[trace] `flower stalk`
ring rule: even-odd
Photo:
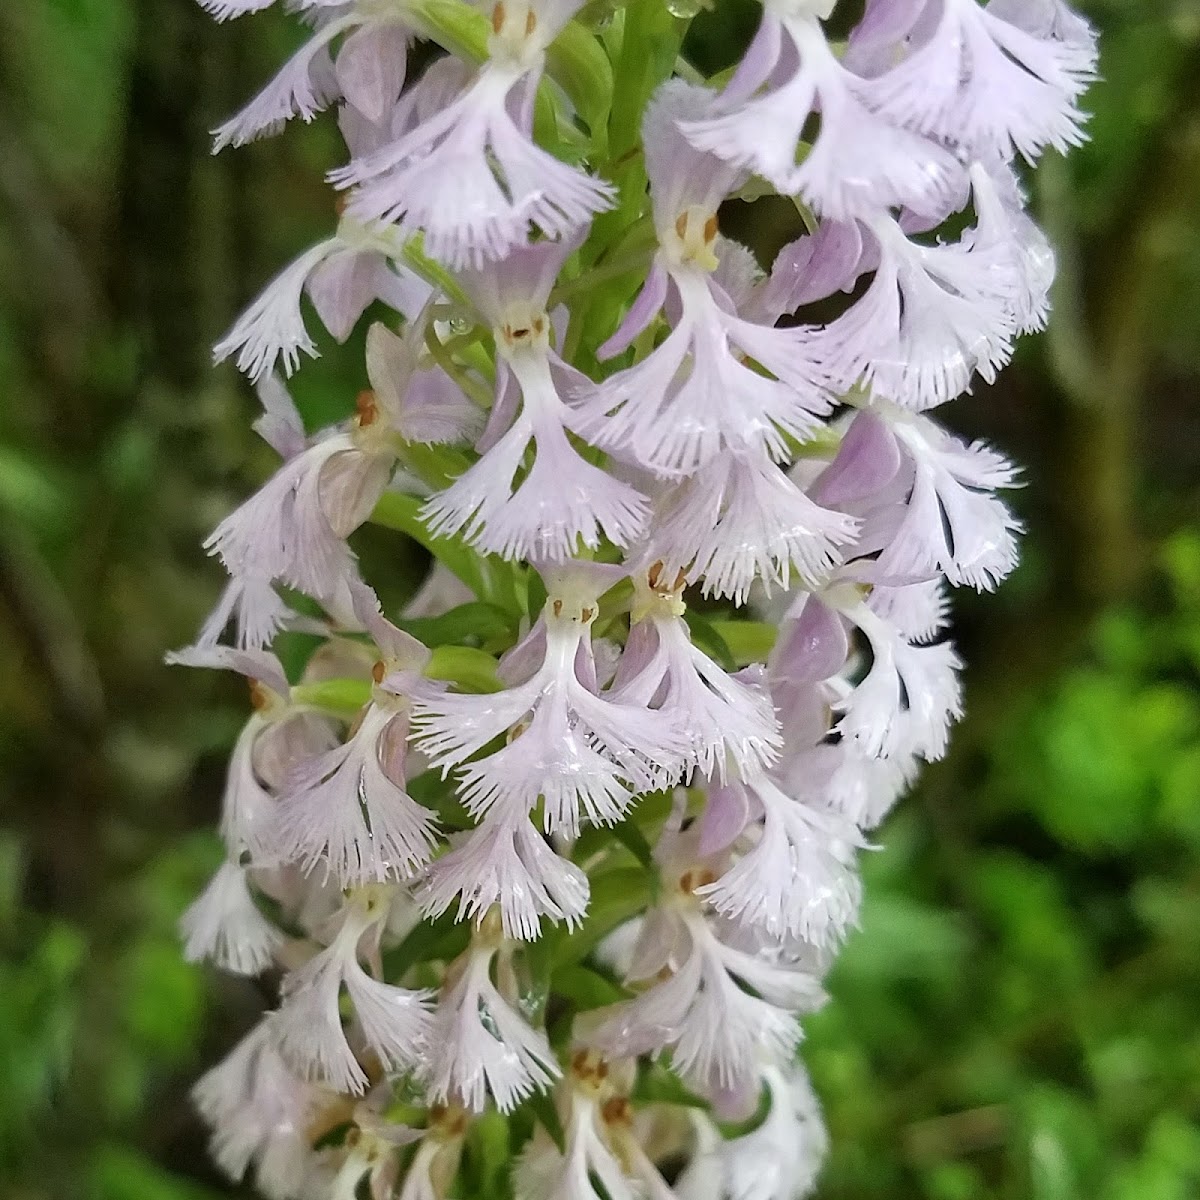
[[[276,1007],[195,1090],[222,1168],[274,1197],[442,1199],[485,1174],[517,1200],[793,1200],[814,1186],[828,1140],[798,1052],[805,1016],[827,1001],[822,979],[859,917],[858,856],[925,762],[941,757],[963,708],[959,658],[947,636],[949,588],[994,589],[1016,566],[1021,525],[1002,498],[1018,473],[995,449],[950,433],[936,410],[1004,368],[1019,337],[1046,324],[1054,253],[1028,214],[1016,166],[1083,138],[1079,100],[1096,67],[1094,34],[1061,0],[872,0],[844,43],[826,34],[836,0],[764,0],[758,30],[739,62],[710,79],[684,56],[689,19],[656,0],[583,7],[580,0],[291,0],[313,36],[257,98],[215,133],[219,150],[335,107],[348,158],[329,178],[342,195],[338,227],[276,277],[216,347],[255,381],[264,411],[255,427],[280,455],[281,466],[205,543],[230,575],[220,604],[178,663],[242,673],[253,698],[222,800],[223,863],[183,920],[186,955],[244,975],[283,970]],[[284,380],[321,349],[305,306],[342,343],[374,305],[361,378],[346,380],[346,419],[309,432]],[[767,263],[721,231],[725,202],[774,192],[794,201],[802,233]],[[405,602],[380,600],[354,534],[369,521],[429,551],[428,578]],[[199,0],[220,20],[269,8],[273,0]]]

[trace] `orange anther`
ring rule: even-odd
[[[371,425],[378,419],[379,410],[375,393],[371,390],[364,390],[359,392],[356,398],[356,408],[357,422],[361,428]]]

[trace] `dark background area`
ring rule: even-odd
[[[1102,82],[1089,95],[1092,141],[1065,162],[1049,154],[1037,174],[1034,207],[1059,247],[1060,275],[1051,332],[1024,345],[1001,381],[944,411],[956,429],[993,440],[1027,469],[1015,503],[1028,526],[1022,566],[995,596],[957,596],[956,629],[967,662],[967,713],[947,760],[930,769],[863,858],[868,902],[832,979],[832,1005],[809,1023],[805,1052],[834,1138],[822,1199],[1183,1200],[1200,1195],[1200,332],[1200,6],[1193,0],[1095,0],[1084,6],[1102,30]],[[182,963],[173,924],[220,856],[213,828],[226,751],[246,713],[237,681],[164,669],[162,651],[189,642],[222,581],[198,546],[206,532],[271,468],[271,454],[251,435],[252,394],[230,370],[210,371],[208,347],[271,273],[332,225],[334,197],[321,178],[338,153],[330,118],[243,151],[209,157],[206,130],[252,95],[297,38],[282,12],[218,27],[190,0],[21,0],[0,5],[0,1070],[0,1195],[22,1199],[197,1200],[235,1194],[210,1168],[186,1091],[259,1011],[261,990]],[[325,342],[296,387],[308,417],[319,421],[349,411],[362,374],[361,348]],[[413,584],[414,553],[394,538],[368,536],[363,551],[401,586]],[[746,14],[724,9],[697,24],[701,52]]]

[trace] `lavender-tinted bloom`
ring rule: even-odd
[[[256,975],[269,967],[283,935],[262,913],[256,905],[248,887],[245,868],[228,860],[220,866],[204,892],[184,913],[180,920],[180,930],[184,940],[184,954],[188,961],[209,960],[219,967],[235,974]]]
[[[801,194],[819,213],[838,219],[875,212],[901,204],[921,207],[937,201],[949,186],[955,170],[953,157],[936,143],[897,129],[876,93],[876,83],[848,72],[833,54],[818,20],[832,10],[831,0],[764,0],[763,18],[756,37],[719,100],[713,115],[687,120],[682,128],[695,145],[736,165],[764,176],[786,194]],[[798,164],[798,152],[807,120],[818,113],[821,122],[810,148]]]
[[[366,1089],[368,1079],[351,1046],[342,1025],[338,996],[345,990],[364,1041],[387,1068],[397,1069],[415,1062],[429,1027],[428,994],[392,986],[372,977],[359,962],[360,942],[387,917],[387,899],[369,891],[352,894],[339,917],[340,927],[328,947],[285,977],[282,987],[282,1005],[273,1019],[278,1048],[289,1065],[305,1079],[325,1083],[340,1092],[359,1093]]]
[[[499,921],[491,920],[479,931],[463,957],[449,968],[451,978],[457,977],[441,997],[434,1018],[429,1054],[423,1068],[435,1101],[455,1100],[468,1110],[482,1112],[490,1095],[501,1112],[508,1112],[536,1089],[545,1089],[561,1072],[544,1033],[529,1026],[510,1000],[505,998],[490,978],[490,968],[503,939],[499,934]]]
[[[997,240],[984,240],[979,229],[957,242],[925,246],[911,240],[893,217],[883,214],[860,223],[870,256],[859,270],[874,269],[874,278],[861,298],[816,336],[816,351],[824,368],[845,390],[860,384],[907,407],[920,410],[942,404],[967,390],[976,372],[989,383],[1011,355],[1016,328],[1017,283],[1011,250]]]
[[[687,739],[686,766],[724,779],[728,770],[740,778],[764,769],[775,759],[780,743],[778,726],[770,700],[761,681],[728,675],[694,643],[683,619],[682,580],[666,574],[658,563],[635,583],[635,604],[629,637],[609,694],[628,705],[644,706],[668,717]]]
[[[264,1019],[237,1045],[223,1062],[206,1073],[193,1088],[193,1103],[212,1130],[211,1151],[222,1171],[236,1182],[254,1165],[258,1187],[269,1197],[296,1197],[307,1174],[311,1171],[313,1151],[304,1132],[321,1108],[321,1092],[294,1074],[279,1055],[270,1019]]]
[[[256,381],[262,380],[281,360],[288,376],[298,370],[301,353],[316,358],[318,351],[305,325],[300,303],[306,289],[323,321],[336,340],[344,341],[371,301],[380,300],[406,315],[415,318],[429,294],[429,289],[404,268],[391,266],[389,260],[396,252],[394,240],[344,217],[335,236],[310,248],[271,282],[214,349],[216,362],[237,354],[237,367]]]
[[[636,1200],[638,1194],[609,1143],[602,1108],[607,1092],[598,1062],[589,1061],[586,1056],[577,1056],[577,1062],[565,1087],[564,1105],[567,1110],[563,1150],[559,1150],[543,1129],[525,1148],[514,1172],[515,1192],[519,1200],[532,1200],[552,1196],[567,1200],[596,1200],[598,1194],[590,1181],[594,1178],[599,1180],[610,1200]]]
[[[737,315],[729,298],[712,275],[716,268],[717,207],[740,178],[716,159],[693,150],[679,132],[679,122],[710,106],[706,92],[675,80],[663,87],[646,112],[644,135],[659,250],[644,291],[620,329],[600,351],[602,358],[623,351],[668,302],[679,312],[667,339],[637,365],[612,377],[580,398],[581,432],[605,446],[629,452],[640,464],[667,474],[693,472],[727,448],[758,451],[779,459],[785,453],[787,436],[803,438],[830,407],[804,331],[753,323]],[[750,359],[765,367],[775,379],[751,368]]]
[[[560,162],[536,146],[530,138],[533,102],[546,47],[579,4],[552,0],[506,5],[502,0],[494,6],[488,63],[476,73],[462,76],[455,96],[424,120],[414,120],[391,144],[331,176],[341,186],[356,186],[349,211],[365,220],[398,223],[403,233],[423,232],[429,252],[454,266],[479,265],[523,243],[531,223],[551,237],[564,237],[588,223],[591,216],[609,206],[610,187]],[[429,76],[437,76],[442,69],[436,63]]]
[[[425,507],[430,526],[436,533],[462,533],[482,550],[515,559],[564,560],[584,547],[595,548],[603,535],[619,546],[628,545],[642,529],[647,515],[647,500],[635,489],[588,462],[573,445],[567,431],[580,429],[580,420],[563,396],[587,383],[550,346],[551,322],[546,310],[550,289],[573,244],[544,242],[515,250],[505,259],[462,274],[462,281],[481,316],[492,325],[497,347],[496,395],[489,424],[478,446],[482,457]],[[519,483],[516,478],[531,447],[535,458]]]
[[[1075,103],[1094,76],[1097,49],[1088,28],[1076,19],[1059,22],[1055,13],[1067,15],[1057,0],[1029,0],[980,6],[976,0],[926,0],[905,36],[891,47],[893,64],[871,80],[872,106],[898,124],[942,139],[976,153],[995,153],[1007,159],[1017,152],[1032,161],[1047,144],[1063,152],[1082,141],[1082,114]]]
[[[750,1133],[728,1140],[710,1128],[702,1128],[698,1136],[698,1152],[674,1185],[675,1200],[786,1200],[808,1194],[814,1187],[829,1141],[822,1119],[819,1104],[804,1069],[795,1063],[782,1068],[764,1066],[760,1084],[770,1095],[770,1107],[764,1122]]]

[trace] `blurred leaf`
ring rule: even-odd
[[[422,502],[416,497],[392,491],[384,494],[370,518],[375,523],[404,532],[419,542],[475,593],[478,599],[516,616],[524,611],[524,569],[497,557],[480,555],[459,539],[432,535],[419,514]]]
[[[554,993],[564,997],[573,1003],[577,1011],[586,1011],[607,1006],[628,998],[629,993],[604,976],[588,967],[574,964],[569,964],[554,971],[551,976],[551,986]]]
[[[651,877],[642,867],[606,871],[592,876],[589,908],[582,926],[563,942],[558,955],[558,963],[563,966],[581,962],[605,936],[645,908],[651,896]]]
[[[1041,1005],[1049,992],[1080,987],[1088,975],[1087,953],[1074,915],[1067,907],[1060,880],[1044,867],[1010,854],[977,858],[969,885],[979,899],[980,909],[1002,941],[1000,947],[1007,967],[1019,963],[1029,971],[1030,1004]]]
[[[58,465],[37,461],[17,447],[0,443],[0,511],[6,512],[8,520],[19,520],[35,531],[62,527],[65,523],[73,501],[73,483]]]
[[[639,1071],[632,1095],[634,1099],[643,1103],[664,1103],[708,1111],[708,1102],[687,1088],[677,1075],[662,1063],[651,1061]]]
[[[90,1165],[88,1184],[88,1193],[96,1200],[217,1200],[218,1193],[168,1172],[130,1148],[113,1144],[104,1144],[97,1148]]]
[[[867,894],[858,931],[852,934],[835,967],[831,985],[836,994],[843,990],[851,1000],[856,989],[875,989],[884,981],[894,982],[907,979],[945,982],[956,978],[969,946],[969,938],[961,921],[954,913],[933,908],[905,894]]]
[[[0,1149],[34,1136],[65,1079],[78,1034],[78,982],[85,962],[86,946],[80,934],[63,922],[52,921],[36,935],[30,954],[22,960],[0,960],[0,1111]]]
[[[415,618],[398,618],[396,622],[401,628],[431,648],[447,645],[471,643],[484,643],[498,639],[505,643],[505,648],[516,640],[516,631],[510,614],[495,605],[475,602],[460,605],[437,617]]]
[[[176,938],[170,940],[148,939],[137,942],[128,950],[120,967],[125,1023],[140,1054],[156,1058],[181,1059],[188,1053],[203,1008],[203,991],[201,971],[184,961]]]
[[[1090,1196],[1094,1193],[1084,1182],[1103,1158],[1104,1149],[1086,1105],[1081,1098],[1063,1089],[1040,1086],[1029,1089],[1021,1099],[1022,1146],[1027,1155],[1031,1200],[1071,1200]]]

